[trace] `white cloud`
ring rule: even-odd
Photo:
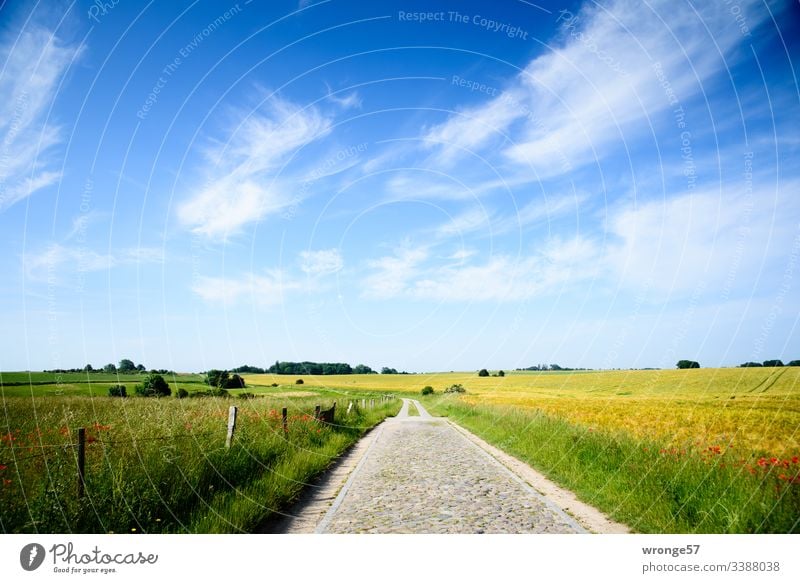
[[[463,237],[465,235],[481,230],[489,230],[491,225],[491,216],[485,207],[473,207],[455,216],[450,217],[448,221],[444,223],[437,228],[435,233],[438,238],[449,238],[455,236]]]
[[[78,273],[84,273],[107,270],[126,265],[140,264],[163,263],[163,250],[159,248],[142,247],[122,249],[114,254],[106,253],[99,253],[84,246],[74,246],[54,243],[39,251],[28,252],[23,255],[23,267],[26,277],[32,281],[60,281],[67,272]]]
[[[756,276],[775,264],[775,259],[787,261],[794,238],[798,236],[796,217],[800,211],[796,193],[800,185],[794,181],[784,183],[779,193],[766,188],[749,193],[739,192],[700,191],[617,211],[609,221],[609,232],[615,240],[608,247],[605,263],[619,279],[620,284],[629,287],[649,287],[664,293],[682,294],[702,287],[721,293],[731,293],[732,288],[750,290],[758,283]]]
[[[363,297],[373,299],[388,299],[402,294],[406,289],[409,282],[419,274],[421,264],[430,256],[427,247],[414,247],[407,243],[395,249],[392,255],[385,256],[368,262],[368,266],[373,272],[361,282]]]
[[[115,258],[108,254],[102,254],[91,250],[57,244],[52,244],[42,251],[26,253],[23,257],[23,268],[27,278],[36,281],[56,280],[65,267],[69,268],[72,272],[81,273],[96,271],[107,270],[118,264]]]
[[[291,187],[277,176],[290,154],[330,132],[330,121],[313,108],[303,109],[275,96],[268,101],[265,113],[240,114],[241,121],[235,128],[231,128],[229,139],[223,143],[217,142],[207,149],[206,156],[212,166],[207,184],[196,194],[179,206],[178,213],[180,220],[195,232],[212,237],[224,239],[240,230],[245,225],[276,213],[298,202]]]
[[[259,306],[269,306],[281,304],[287,291],[302,289],[302,285],[279,270],[271,270],[262,275],[246,273],[234,278],[200,276],[193,284],[191,288],[193,292],[206,302],[229,306],[248,299],[253,303]]]
[[[465,110],[424,133],[425,140],[446,142],[436,153],[438,162],[449,162],[464,155],[460,148],[475,150],[487,148],[502,140],[501,133],[509,133],[513,143],[500,150],[507,160],[529,169],[530,179],[561,175],[612,151],[612,141],[623,148],[628,140],[646,130],[653,115],[670,107],[670,100],[653,64],[657,61],[671,92],[683,103],[705,90],[704,83],[733,62],[732,51],[743,41],[740,31],[733,23],[729,7],[723,3],[701,3],[693,9],[676,10],[672,1],[660,0],[644,5],[628,0],[616,0],[602,6],[587,3],[574,20],[564,23],[563,41],[529,63],[503,94],[480,106]],[[738,4],[751,27],[755,27],[768,11],[756,9],[756,0],[743,1]],[[722,54],[710,49],[712,39]]]
[[[373,272],[363,280],[364,297],[371,299],[388,299],[399,298],[442,301],[515,301],[557,291],[562,287],[595,277],[597,273],[596,265],[599,251],[591,241],[577,237],[567,240],[552,238],[531,256],[496,255],[483,262],[466,263],[473,254],[469,252],[448,257],[447,260],[460,259],[456,264],[431,265],[428,249],[401,247],[393,254],[368,263]]]
[[[350,108],[360,109],[362,105],[362,100],[356,91],[353,91],[347,94],[340,96],[336,93],[332,92],[330,87],[328,87],[328,93],[326,97],[327,99],[342,109],[352,109]]]
[[[18,35],[7,29],[0,40],[0,61],[3,65],[0,74],[0,135],[0,212],[37,191],[57,182],[61,176],[61,172],[50,169],[56,164],[51,149],[62,141],[60,129],[47,120],[48,110],[55,96],[60,78],[80,53],[78,48],[62,42],[52,31],[31,24]]]
[[[343,266],[343,259],[339,250],[334,248],[325,250],[311,251],[304,251],[300,253],[301,267],[302,271],[311,276],[316,276],[334,273],[340,271]]]

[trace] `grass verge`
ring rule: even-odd
[[[742,458],[732,450],[725,451],[716,446],[704,447],[668,448],[657,442],[636,439],[624,433],[593,430],[534,410],[500,406],[470,405],[453,396],[426,399],[425,406],[433,414],[446,416],[489,442],[529,464],[560,485],[573,491],[580,498],[640,533],[800,533],[800,466],[796,457],[786,460],[758,457],[755,453]]]
[[[0,432],[0,531],[7,533],[106,533],[175,533],[179,532],[212,533],[248,532],[273,512],[286,507],[307,482],[371,427],[400,409],[400,400],[380,402],[373,409],[363,410],[355,406],[349,415],[341,405],[347,398],[340,394],[335,426],[318,423],[312,416],[315,404],[330,407],[331,396],[274,400],[263,397],[245,400],[218,398],[195,399],[91,398],[78,397],[4,398]],[[86,495],[77,498],[75,428],[87,427],[86,466]],[[229,405],[240,407],[232,448],[224,447]],[[284,436],[280,408],[288,406],[288,440]]]

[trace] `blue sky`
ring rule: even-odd
[[[728,366],[751,360],[800,358],[798,275],[800,271],[800,95],[796,62],[800,56],[800,9],[791,2],[516,2],[177,2],[144,4],[125,2],[3,3],[0,12],[0,232],[2,268],[0,370],[67,368],[130,359],[157,368],[192,370],[289,360],[342,361],[417,371],[526,367],[540,362],[591,368],[670,367],[680,358],[696,359],[704,366]]]

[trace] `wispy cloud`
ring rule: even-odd
[[[56,165],[53,148],[62,141],[61,129],[47,118],[48,110],[55,96],[59,81],[72,62],[79,56],[81,50],[64,42],[48,29],[32,24],[16,36],[8,28],[0,37],[0,93],[3,97],[0,101],[0,211],[40,190],[57,182],[61,177],[60,171],[53,169]]]
[[[345,93],[341,91],[332,91],[331,87],[326,84],[327,92],[326,99],[333,103],[342,109],[346,110],[351,108],[360,109],[362,105],[362,100],[357,91],[352,91],[348,93]]]
[[[61,281],[67,272],[76,273],[84,273],[107,270],[118,267],[128,265],[162,263],[164,259],[163,250],[159,248],[147,247],[124,248],[112,253],[100,253],[85,246],[66,245],[54,243],[40,250],[28,252],[23,255],[23,266],[26,277],[32,281]]]
[[[178,207],[178,214],[181,221],[195,232],[211,237],[224,239],[240,230],[243,226],[280,211],[297,202],[295,195],[278,175],[290,154],[330,132],[331,121],[314,108],[303,109],[274,95],[267,103],[264,111],[238,115],[239,122],[228,129],[228,139],[223,142],[215,142],[204,152],[212,167],[206,185]]]
[[[315,251],[304,251],[300,253],[301,267],[302,271],[310,276],[317,276],[335,273],[341,270],[344,264],[340,251],[334,248]]]
[[[287,291],[302,289],[301,283],[279,270],[269,270],[262,274],[248,273],[241,274],[236,277],[201,277],[196,280],[191,288],[194,293],[206,302],[230,306],[249,299],[254,304],[260,306],[271,306],[281,304]]]
[[[593,242],[577,237],[566,240],[554,237],[545,242],[532,254],[525,256],[495,255],[483,261],[466,261],[475,255],[468,251],[449,256],[446,264],[437,263],[426,247],[413,247],[407,244],[396,249],[393,254],[368,262],[368,268],[373,271],[361,281],[362,297],[379,300],[396,299],[431,300],[448,302],[479,301],[516,301],[556,291],[561,287],[583,281],[596,275],[599,250]]]
[[[423,138],[434,148],[437,163],[449,163],[464,157],[467,151],[498,147],[507,136],[510,141],[498,148],[506,161],[529,168],[530,180],[563,174],[611,152],[613,143],[624,148],[627,141],[645,131],[654,115],[671,107],[671,95],[683,104],[703,92],[705,82],[735,61],[734,50],[742,39],[741,32],[731,24],[731,16],[726,4],[703,3],[690,10],[676,10],[669,0],[658,0],[645,6],[625,0],[618,0],[603,6],[587,3],[576,16],[565,12],[561,16],[563,41],[554,45],[551,51],[532,60],[502,94],[480,106],[462,110],[444,122],[423,132]],[[768,11],[755,9],[757,2],[741,1],[739,5],[751,26],[755,27]],[[712,39],[719,52],[709,49]]]

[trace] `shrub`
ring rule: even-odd
[[[423,395],[429,395],[434,393],[434,391],[433,387],[429,386],[425,386],[421,391],[422,396]]]
[[[126,386],[118,384],[113,386],[109,387],[108,392],[109,397],[123,397],[121,398],[127,397]]]
[[[177,391],[176,396],[178,399],[182,399],[188,397],[189,395],[188,391],[186,389],[180,388]]]
[[[466,389],[460,384],[454,384],[444,390],[445,393],[466,393]]]
[[[157,397],[167,396],[171,395],[171,390],[168,384],[161,375],[151,373],[144,379],[142,383],[136,385],[136,393],[141,396],[148,397],[154,396]]]
[[[279,386],[278,383],[272,383],[271,386],[273,387],[277,387]]]
[[[230,396],[227,390],[217,387],[202,391],[196,391],[189,394],[189,397],[195,398],[210,397],[228,397]]]
[[[303,379],[297,379],[295,382],[295,384],[301,385],[299,384],[304,384],[304,383]]]
[[[489,375],[489,374],[488,370],[484,368],[485,369],[480,369],[479,373],[478,371],[478,376],[481,377],[488,377]]]
[[[683,369],[700,368],[699,362],[688,360],[680,360],[676,365],[678,369]]]
[[[256,395],[252,393],[248,392],[244,392],[237,394],[238,398],[245,399],[252,399],[256,397]]]
[[[505,375],[504,371],[502,370],[501,369],[498,373],[499,378],[500,377],[504,377]]]

